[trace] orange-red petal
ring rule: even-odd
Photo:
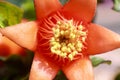
[[[21,23],[13,26],[7,27],[3,29],[0,29],[0,32],[5,36],[12,40],[14,42],[25,48],[32,50],[35,50],[36,48],[36,42],[37,44],[36,40],[37,28],[37,23],[32,21],[32,22]]]
[[[60,9],[62,5],[60,4],[59,0],[34,0],[34,3],[36,11],[36,15],[37,19],[41,19],[41,18],[45,17],[51,13],[59,9],[59,7]]]
[[[4,36],[1,35],[1,32],[0,34],[0,56],[10,56],[8,55],[14,54],[23,55],[21,56],[25,55],[25,49],[24,49],[13,42]]]
[[[94,16],[97,3],[97,0],[71,0],[63,7],[63,11],[66,12],[70,13],[69,14],[73,14],[74,16],[74,17],[84,20],[88,22],[90,22]],[[65,15],[66,17],[67,15],[68,14]]]
[[[92,68],[91,61],[87,58],[89,57],[86,57],[79,59],[75,61],[74,61],[68,65],[64,67],[63,66],[63,70],[65,74],[68,79],[69,80],[94,80],[93,73],[93,69]]]
[[[88,32],[89,30],[88,35],[87,41],[88,45],[87,53],[90,54],[96,54],[105,52],[110,51],[117,48],[120,48],[120,35],[110,30],[106,29],[106,28],[96,24],[90,24],[88,28]]]
[[[40,54],[41,53],[36,52],[35,55],[32,65],[31,71],[30,74],[29,80],[53,80],[53,79],[56,75],[59,69],[59,67],[53,63],[51,62],[46,58],[44,58],[46,57]]]

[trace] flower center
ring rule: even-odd
[[[78,25],[78,24],[73,22],[73,20],[60,20],[62,21],[57,21],[56,25],[52,28],[53,34],[53,36],[50,40],[50,49],[52,53],[62,58],[66,58],[72,61],[73,60],[75,59],[75,56],[80,55],[82,55],[82,50],[85,46],[84,47],[85,40],[87,36],[87,31],[86,31],[84,26],[82,24]]]

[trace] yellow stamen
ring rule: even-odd
[[[53,36],[50,40],[50,44],[51,50],[52,53],[57,55],[62,58],[68,58],[70,60],[74,60],[74,58],[77,54],[81,53],[82,49],[84,48],[84,44],[83,43],[85,42],[87,34],[87,31],[83,30],[86,28],[82,25],[80,25],[76,26],[73,21],[74,20],[68,20],[64,21],[59,21],[56,23],[56,27],[55,25],[52,30],[53,30]]]

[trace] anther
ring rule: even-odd
[[[74,57],[80,53],[81,53],[82,49],[84,48],[84,44],[82,43],[84,43],[86,39],[87,31],[83,30],[85,29],[84,25],[83,27],[82,24],[78,25],[78,26],[73,23],[73,20],[66,20],[64,21],[57,21],[56,26],[53,26],[53,36],[50,41],[51,52],[56,55],[62,58],[66,58],[70,60],[74,60]]]

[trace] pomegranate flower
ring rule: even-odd
[[[35,54],[32,65],[29,80],[52,80],[55,76],[59,70],[61,70],[65,73],[66,77],[70,80],[93,80],[93,72],[91,62],[89,58],[90,55],[93,55],[109,51],[118,48],[120,48],[120,35],[109,30],[103,27],[96,24],[91,23],[91,21],[94,15],[96,7],[96,1],[98,0],[71,0],[63,6],[60,4],[59,0],[34,0],[35,7],[36,11],[36,15],[37,17],[36,21],[26,22],[28,23],[22,23],[11,27],[7,27],[3,29],[0,29],[0,32],[5,36],[6,36],[13,41],[23,47],[33,51],[35,52]]]

